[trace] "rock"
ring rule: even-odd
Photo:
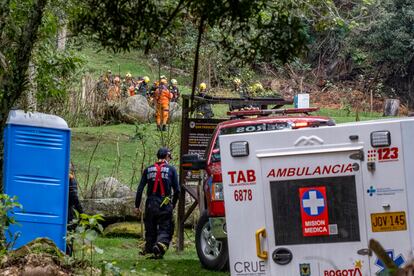
[[[117,198],[89,199],[80,200],[85,213],[92,215],[95,214],[100,214],[105,218],[104,224],[107,225],[116,221],[137,220],[138,218],[135,212],[134,213],[135,196],[131,197]]]
[[[108,237],[129,237],[140,238],[141,236],[141,227],[143,227],[144,226],[137,222],[122,222],[118,223],[112,224],[106,227],[103,234]]]
[[[112,177],[107,177],[96,183],[86,194],[84,199],[80,200],[85,213],[92,215],[97,214],[103,215],[106,225],[115,221],[136,220],[138,216],[134,213],[135,193],[131,188],[126,185],[121,183],[116,179]]]
[[[384,106],[384,109],[383,116],[398,116],[400,104],[400,100],[396,99],[386,99]]]
[[[129,123],[143,123],[152,121],[154,119],[155,113],[154,109],[150,106],[147,100],[144,96],[140,95],[136,95],[127,98],[123,101],[119,107],[119,113],[122,121]]]
[[[115,178],[111,177],[106,177],[98,182],[86,193],[85,198],[101,199],[104,198],[118,198],[131,197],[135,196],[135,192],[132,191],[130,187],[120,182]]]
[[[182,110],[180,105],[176,102],[170,102],[170,108],[169,106],[170,114],[170,122],[173,122],[180,121],[182,116]]]

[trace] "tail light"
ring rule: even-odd
[[[296,122],[292,124],[292,129],[296,129],[310,127],[319,127],[320,123],[315,121],[316,122],[309,122],[305,121],[303,122]]]
[[[296,122],[292,124],[292,129],[296,129],[308,127],[309,125],[309,123],[307,122]]]
[[[209,184],[209,192],[208,190],[209,195],[208,210],[209,216],[214,217],[224,216],[225,215],[224,204],[224,197],[223,188],[222,177],[221,173],[218,173],[213,175],[211,184]]]
[[[224,199],[223,188],[223,184],[221,183],[212,183],[211,190],[211,200],[214,201],[223,201]]]

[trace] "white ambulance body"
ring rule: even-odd
[[[231,275],[294,275],[307,276],[311,275],[328,276],[374,275],[384,271],[384,264],[368,250],[369,239],[377,239],[400,268],[412,257],[414,232],[414,118],[405,118],[344,124],[337,126],[228,135],[220,135],[220,149],[222,160],[223,179]]]

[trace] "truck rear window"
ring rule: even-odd
[[[290,123],[286,122],[278,122],[276,123],[264,123],[247,125],[243,126],[231,127],[221,129],[220,135],[225,135],[234,134],[245,133],[258,132],[267,131],[280,130],[288,128],[290,128]]]

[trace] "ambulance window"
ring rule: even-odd
[[[275,244],[278,246],[282,245],[303,244],[344,242],[360,241],[360,235],[357,202],[355,176],[344,176],[342,177],[318,178],[310,179],[290,180],[270,182],[274,230],[275,230]],[[326,206],[327,210],[326,219],[328,224],[327,231],[323,235],[323,229],[318,227],[324,224],[317,220],[307,220],[305,211],[309,214],[309,206],[303,207],[305,203],[309,204],[308,198],[305,198],[303,191],[316,191],[314,190],[326,192]],[[314,192],[312,204],[321,202],[322,193]],[[325,209],[320,209],[317,205],[312,216]]]

